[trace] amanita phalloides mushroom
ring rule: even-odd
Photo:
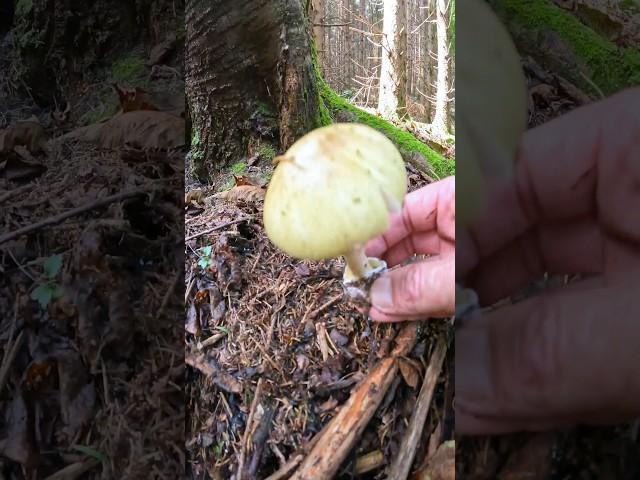
[[[385,261],[365,256],[364,247],[367,241],[385,231],[389,227],[390,214],[400,209],[407,190],[407,177],[403,159],[394,145],[387,137],[370,127],[360,124],[334,124],[314,130],[297,141],[281,156],[275,158],[276,167],[266,193],[264,208],[264,224],[267,235],[275,245],[294,258],[318,260],[344,256],[347,266],[344,273],[345,283],[369,278],[386,268]]]

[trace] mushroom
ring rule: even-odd
[[[284,155],[275,158],[276,167],[266,193],[264,205],[264,224],[267,235],[275,245],[294,258],[316,260],[344,256],[347,266],[344,273],[344,282],[348,283],[370,278],[386,268],[385,262],[376,258],[368,258],[363,250],[366,242],[385,231],[389,225],[390,214],[400,210],[407,188],[407,178],[403,159],[393,143],[384,135],[370,127],[360,124],[333,124],[312,131],[295,142]]]

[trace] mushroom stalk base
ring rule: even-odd
[[[370,290],[373,283],[378,276],[388,269],[385,261],[375,258],[370,258],[365,255],[364,249],[360,247],[356,247],[344,257],[347,264],[343,277],[343,286],[346,294],[350,301],[364,308],[370,308]]]
[[[370,258],[365,255],[363,247],[357,246],[352,249],[351,251],[344,255],[347,265],[343,277],[344,283],[349,283],[368,278],[375,274],[380,272],[386,269],[386,263],[378,258]]]

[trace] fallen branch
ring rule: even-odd
[[[231,221],[215,226],[211,228],[197,233],[192,235],[185,238],[185,242],[213,232],[227,227],[236,224],[246,221],[251,220],[253,217],[246,217]]]
[[[55,216],[51,217],[0,236],[0,245],[21,236],[38,230],[45,227],[58,224],[69,218],[125,199],[149,193],[149,189],[140,189],[121,192],[92,202],[87,204],[67,211]]]
[[[337,415],[329,422],[328,427],[309,454],[302,463],[297,472],[290,478],[294,480],[331,480],[344,460],[346,458],[382,401],[398,370],[398,366],[395,358],[386,358],[374,368],[355,390]]]
[[[417,401],[407,429],[403,439],[400,443],[401,449],[388,470],[387,480],[405,480],[409,473],[415,457],[417,445],[420,440],[430,406],[437,379],[439,378],[445,356],[447,347],[444,339],[440,339],[431,357]]]

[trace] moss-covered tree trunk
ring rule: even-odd
[[[601,92],[607,95],[628,87],[640,85],[640,51],[634,47],[621,48],[607,39],[607,30],[598,31],[598,22],[588,25],[582,20],[570,12],[559,7],[549,0],[488,0],[508,28],[520,52],[531,56],[539,63],[550,70],[558,73],[593,97],[599,96]]]
[[[307,2],[300,0],[188,0],[186,8],[187,41],[186,50],[186,81],[187,99],[193,124],[192,146],[194,172],[200,179],[218,171],[220,167],[232,161],[237,161],[251,153],[252,148],[261,142],[269,142],[284,150],[303,134],[320,123],[320,100],[313,57]]]

